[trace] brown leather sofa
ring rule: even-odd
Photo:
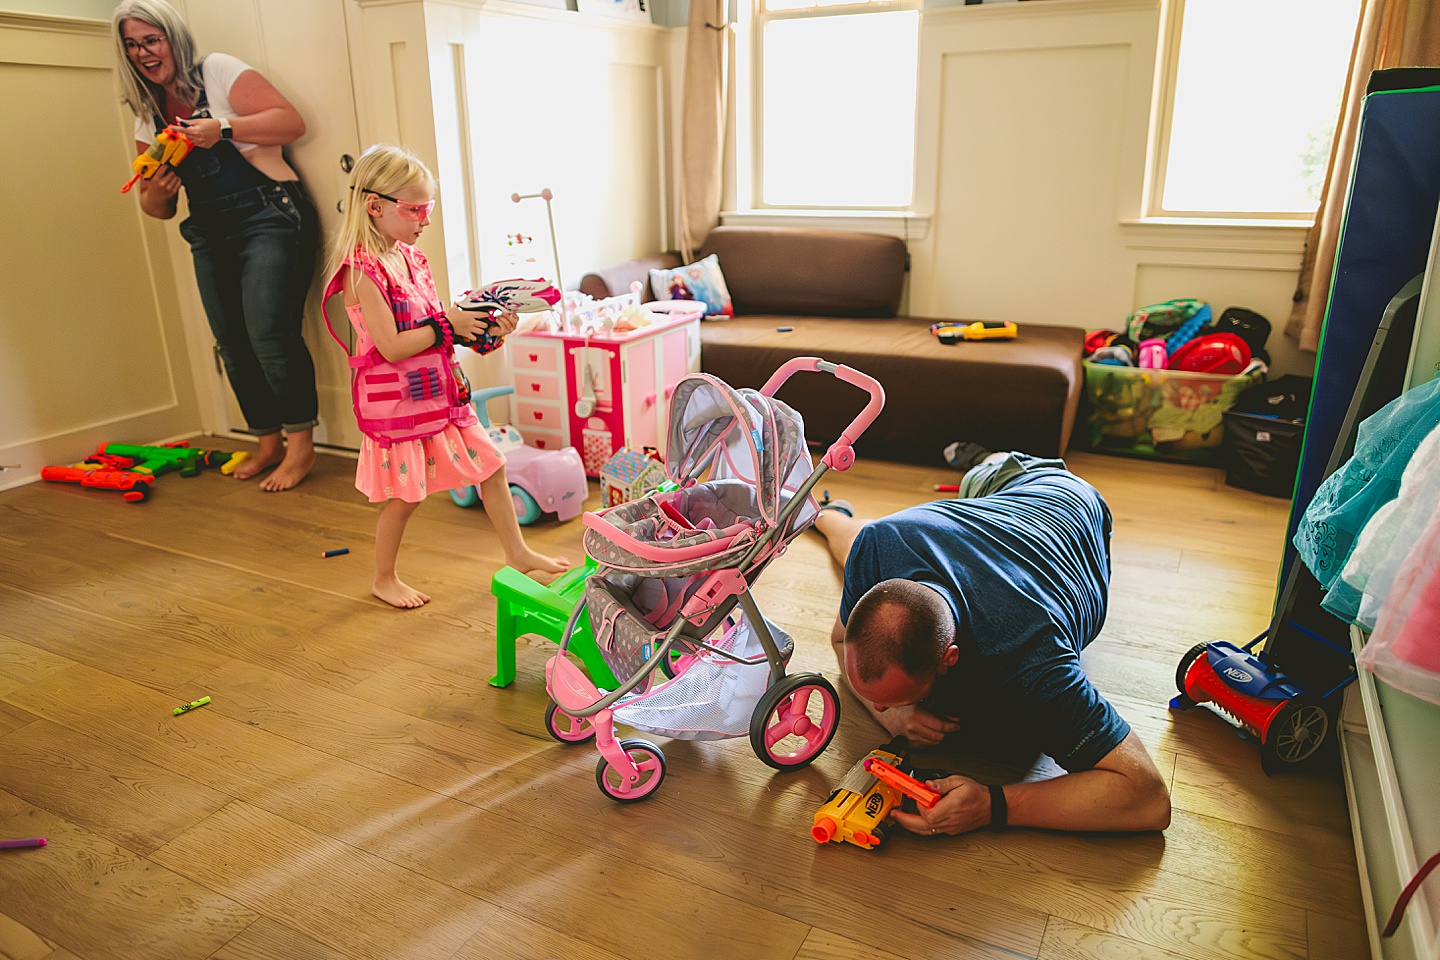
[[[861,456],[929,464],[943,464],[943,448],[954,440],[971,440],[993,450],[1019,450],[1042,456],[1059,456],[1068,444],[1083,384],[1081,357],[1084,333],[1078,328],[1022,323],[1017,339],[944,345],[928,332],[932,320],[897,316],[907,265],[907,250],[899,238],[859,232],[784,228],[719,226],[710,233],[699,255],[717,254],[737,316],[701,324],[701,369],[737,387],[760,387],[779,366],[794,356],[815,356],[854,367],[880,380],[887,393],[886,408],[855,447]],[[832,442],[864,404],[862,392],[827,375],[797,374],[777,394],[802,414],[810,441]],[[667,252],[598,270],[581,278],[580,290],[596,299],[624,292],[638,279],[650,300],[649,269],[681,266],[679,255]]]

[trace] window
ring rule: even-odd
[[[1179,44],[1172,31],[1171,63],[1179,46],[1167,130],[1152,213],[1159,216],[1309,218],[1318,206],[1358,21],[1360,0],[1175,0]]]
[[[829,0],[760,0],[756,29],[757,53],[755,207],[895,209],[908,207],[912,200],[919,15],[918,2],[891,0],[858,3]]]

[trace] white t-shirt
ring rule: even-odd
[[[232,117],[236,115],[229,101],[229,92],[240,75],[253,68],[238,58],[227,54],[215,52],[205,57],[202,66],[202,74],[209,112],[213,118]],[[154,144],[156,139],[152,119],[137,117],[135,121],[135,140],[148,145]],[[243,154],[249,154],[256,150],[260,145],[235,139],[230,142]],[[174,118],[165,118],[167,122],[172,122]]]

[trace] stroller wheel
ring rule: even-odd
[[[596,737],[596,731],[588,719],[572,717],[559,708],[557,704],[551,703],[545,714],[545,726],[548,733],[556,740],[568,744],[574,744],[588,742]]]
[[[1261,746],[1262,767],[1267,774],[1272,774],[1309,758],[1321,747],[1329,731],[1330,719],[1322,701],[1313,695],[1303,694],[1286,701],[1267,728]]]
[[[761,698],[752,716],[750,734],[752,748],[761,761],[778,770],[795,769],[811,762],[825,750],[838,728],[839,703],[835,688],[820,674],[795,674],[783,678],[771,686]]]
[[[639,771],[639,779],[634,783],[627,783],[624,774],[617,770],[602,756],[596,768],[596,781],[602,792],[618,802],[631,803],[646,799],[658,789],[665,775],[665,759],[660,749],[648,741],[641,739],[620,740],[620,746]]]

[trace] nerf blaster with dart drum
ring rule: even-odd
[[[895,824],[888,819],[889,812],[907,798],[928,809],[939,800],[939,794],[900,769],[907,765],[902,752],[907,744],[905,737],[897,737],[883,747],[872,751],[854,765],[814,817],[811,834],[817,843],[847,842],[870,850],[882,844]]]
[[[121,188],[121,193],[128,193],[139,179],[152,179],[162,165],[178,166],[186,157],[194,145],[188,136],[176,126],[172,124],[159,133],[155,142],[143,153],[138,155],[132,163],[134,174]]]

